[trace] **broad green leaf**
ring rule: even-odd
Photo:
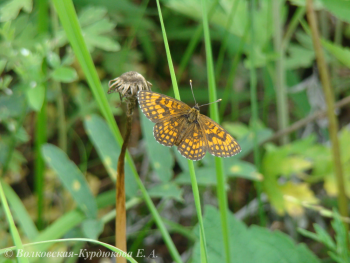
[[[0,22],[4,22],[9,21],[15,19],[18,15],[21,9],[28,13],[32,11],[32,4],[33,6],[32,0],[9,0],[0,5]]]
[[[97,207],[95,199],[92,193],[84,176],[78,168],[68,157],[62,150],[55,146],[50,144],[45,144],[42,148],[43,157],[48,165],[55,171],[58,177],[62,183],[65,187],[70,193],[80,209],[85,213],[88,218],[97,218]]]
[[[65,66],[62,66],[55,68],[51,74],[51,76],[54,80],[65,83],[69,83],[75,81],[73,80],[77,80],[78,76],[76,71],[74,68]]]
[[[93,116],[86,117],[84,121],[84,126],[87,133],[90,139],[94,145],[99,155],[101,160],[107,171],[111,179],[115,181],[116,179],[116,171],[119,154],[121,149],[120,147],[105,121],[100,117],[96,115],[91,115]],[[127,197],[135,196],[138,189],[137,185],[132,173],[130,166],[126,162],[125,167],[125,188]]]
[[[39,112],[43,104],[45,95],[45,87],[42,85],[37,85],[36,87],[27,89],[27,91],[26,93],[29,104],[32,109]]]
[[[350,23],[350,19],[349,15],[350,11],[350,1],[346,0],[321,0],[323,6],[335,16],[339,19],[344,21]]]
[[[104,225],[102,221],[101,220],[91,219],[87,219],[85,220],[84,220],[81,227],[83,233],[86,238],[94,239],[98,239],[99,236],[103,230]]]
[[[231,263],[315,263],[319,263],[319,261],[313,253],[303,245],[296,245],[292,239],[286,235],[278,231],[271,231],[265,228],[256,226],[248,227],[238,220],[230,213],[228,218],[229,226],[228,230],[231,237],[230,249],[231,257]],[[204,222],[208,255],[210,262],[225,262],[224,245],[223,245],[221,223],[220,215],[216,208],[209,206],[205,206]],[[200,263],[199,248],[199,240],[197,239],[192,257],[193,263]],[[193,229],[198,238],[198,226]]]
[[[158,185],[153,187],[149,189],[148,190],[149,195],[153,197],[164,198],[172,198],[178,201],[183,201],[182,195],[183,191],[183,190],[178,187],[179,186],[171,182],[169,182],[167,183]]]
[[[164,182],[168,182],[173,175],[173,170],[172,168],[174,164],[174,159],[171,153],[171,149],[158,143],[155,139],[153,135],[153,128],[155,124],[148,120],[140,110],[140,116],[143,134],[146,142],[147,153],[153,168],[156,172],[160,180]]]

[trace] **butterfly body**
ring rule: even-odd
[[[186,158],[192,160],[201,160],[205,155],[208,150],[212,155],[220,157],[229,157],[239,153],[241,149],[237,142],[218,124],[206,116],[200,113],[198,103],[193,108],[180,101],[165,95],[149,91],[138,91],[138,99],[140,107],[143,112],[148,119],[155,123],[153,133],[156,140],[163,145],[170,147],[174,145],[178,147],[178,151]]]

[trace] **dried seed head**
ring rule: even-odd
[[[134,71],[130,71],[123,74],[121,76],[109,81],[109,87],[108,94],[112,93],[113,92],[119,92],[121,98],[131,99],[132,97],[136,98],[137,92],[141,90],[151,90],[151,88],[152,84],[145,79],[142,75]]]

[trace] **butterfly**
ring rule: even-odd
[[[205,155],[208,150],[213,156],[224,157],[230,157],[239,153],[241,148],[235,139],[222,127],[217,123],[208,117],[200,113],[199,107],[197,103],[192,108],[183,102],[165,95],[150,91],[141,90],[137,94],[139,105],[142,111],[147,118],[153,122],[156,123],[153,130],[153,134],[157,142],[163,145],[171,147],[175,145],[182,156],[188,159],[195,161],[201,160]]]

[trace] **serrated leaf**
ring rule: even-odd
[[[18,15],[21,9],[28,13],[31,12],[32,8],[32,0],[9,0],[0,6],[0,22],[4,22],[9,21],[15,19]]]
[[[77,204],[81,210],[85,213],[88,218],[97,218],[97,207],[95,199],[90,189],[86,180],[81,172],[78,168],[68,157],[62,150],[55,146],[50,144],[45,144],[42,148],[43,157],[45,161],[56,173],[61,182],[70,193]]]
[[[117,164],[121,147],[117,142],[114,136],[111,132],[106,122],[100,117],[96,115],[92,115],[85,118],[84,122],[84,126],[87,133],[90,139],[94,145],[101,160],[109,175],[112,180],[116,181],[116,172]],[[125,165],[125,189],[127,197],[135,196],[138,188],[135,180],[132,174],[132,170],[127,162]]]
[[[65,83],[69,83],[74,81],[78,79],[78,76],[76,70],[73,68],[71,67],[61,66],[56,68],[55,68],[51,74],[51,76],[54,80]]]
[[[36,111],[40,111],[41,108],[43,104],[45,96],[45,87],[42,85],[37,85],[36,87],[27,89],[27,91],[26,93],[28,102],[31,108]]]
[[[156,172],[159,178],[163,182],[168,182],[171,178],[173,176],[173,172],[172,168],[174,164],[174,159],[171,153],[171,148],[162,145],[158,143],[155,139],[153,135],[153,128],[155,124],[148,120],[140,110],[140,115],[143,135],[146,141],[146,147],[149,159],[150,159],[152,166]]]
[[[107,12],[106,8],[97,6],[91,6],[84,8],[79,14],[79,21],[81,26],[83,27],[94,23],[99,21],[104,18],[107,14]]]
[[[327,232],[326,230],[321,227],[317,224],[315,224],[313,225],[316,233],[318,237],[319,242],[321,242],[326,245],[329,249],[335,250],[336,249],[336,245],[331,237]]]

